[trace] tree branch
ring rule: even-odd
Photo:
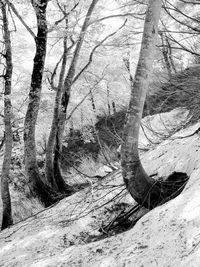
[[[194,21],[195,22],[199,24],[199,20],[193,17],[189,16],[188,15],[184,13],[179,9],[167,0],[165,0],[166,2],[167,3],[174,8],[165,7],[172,10],[176,12],[189,19]]]
[[[65,18],[69,16],[71,12],[73,12],[79,4],[79,2],[75,4],[69,12],[66,12],[65,9],[62,8],[58,0],[56,1],[58,6],[60,10],[63,14],[63,17],[55,22],[53,26],[52,25],[51,29],[48,30],[48,32],[52,32],[54,29],[54,27],[61,23],[64,19],[65,21]]]
[[[118,28],[115,32],[112,33],[107,36],[96,45],[92,50],[90,54],[89,59],[87,63],[82,69],[75,77],[73,80],[72,84],[74,84],[85,70],[87,69],[92,62],[93,58],[93,56],[97,48],[99,47],[107,40],[111,37],[113,36],[120,30],[124,27],[127,21],[126,19],[122,26]]]
[[[55,84],[55,77],[57,73],[57,70],[63,58],[63,55],[62,55],[56,64],[54,69],[52,73],[51,72],[51,77],[49,78],[47,77],[49,83],[52,89],[56,91],[57,90],[57,86]]]
[[[67,122],[71,117],[72,117],[73,113],[77,110],[79,106],[83,103],[90,93],[90,90],[76,106],[75,106],[66,119]]]
[[[169,8],[166,7],[166,4],[164,7],[165,12],[172,18],[177,22],[180,24],[181,24],[190,29],[196,32],[200,33],[200,30],[197,28],[187,24],[182,21],[180,21],[180,20],[176,18],[170,13]]]
[[[137,19],[143,20],[143,18],[137,16],[143,16],[146,14],[144,13],[138,13],[140,14],[136,13],[124,13],[126,14],[121,14],[111,15],[104,17],[90,22],[92,23],[88,24],[91,25],[95,23],[100,22],[104,20],[115,18],[125,17],[129,16],[133,17]]]
[[[36,37],[34,33],[31,29],[26,23],[18,12],[15,7],[9,0],[5,0],[5,1],[12,10],[13,12],[18,18],[23,25],[31,35],[35,40],[35,36]]]
[[[200,56],[200,54],[195,52],[196,51],[193,51],[190,49],[186,47],[178,41],[170,34],[165,25],[162,21],[161,19],[161,22],[165,30],[165,32],[168,32],[168,38],[173,42],[179,46],[181,48],[175,47],[172,48],[175,49],[181,49],[187,52],[197,56]]]

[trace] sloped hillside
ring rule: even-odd
[[[114,216],[112,212],[120,203],[131,207],[134,203],[129,195],[125,194],[120,169],[114,172],[103,180],[91,181],[91,186],[58,203],[52,207],[29,218],[0,233],[0,266],[27,266],[40,267],[47,266],[51,267],[58,266],[99,266],[103,267],[124,266],[165,267],[170,266],[198,266],[200,261],[200,193],[200,135],[198,131],[200,122],[188,128],[180,131],[160,143],[141,155],[143,164],[149,175],[160,177],[166,177],[173,172],[186,172],[190,177],[189,181],[181,195],[163,205],[156,208],[145,215],[138,221],[134,227],[123,233],[102,239],[102,234],[98,231],[105,221],[109,222]]]
[[[200,69],[200,65],[196,64],[174,74],[170,80],[166,82],[161,83],[160,89],[156,92],[147,98],[147,103],[149,107],[150,111],[152,115],[157,113],[170,111],[177,107],[181,108],[186,108],[190,110],[190,114],[191,116],[190,121],[194,122],[199,120],[199,102],[200,94],[199,87]]]
[[[176,108],[180,108],[189,109],[190,121],[195,122],[199,120],[199,116],[200,112],[199,106],[200,92],[199,87],[200,69],[200,65],[197,64],[173,74],[171,80],[165,79],[162,80],[162,75],[159,75],[159,78],[154,78],[155,80],[151,82],[150,91],[147,96],[143,112],[143,117],[149,115],[153,115],[171,111]],[[105,144],[109,146],[117,146],[121,141],[125,119],[126,113],[126,107],[122,108],[114,114],[108,116],[104,115],[98,117],[98,120],[96,124],[96,128],[98,131],[100,140]]]

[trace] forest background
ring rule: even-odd
[[[74,139],[80,139],[84,143],[97,143],[101,154],[100,158],[94,160],[93,155],[86,163],[84,150],[78,161],[86,164],[81,171],[91,169],[88,164],[100,161],[112,165],[117,159],[116,149],[122,141],[122,132],[115,129],[123,127],[125,112],[129,101],[132,81],[137,64],[143,30],[143,23],[147,6],[147,1],[98,1],[72,1],[69,5],[62,1],[0,1],[2,13],[1,20],[2,26],[1,61],[1,83],[2,87],[1,108],[1,134],[2,146],[8,144],[7,134],[4,128],[6,100],[8,96],[12,103],[9,111],[13,144],[12,156],[7,161],[7,171],[13,163],[11,175],[7,173],[2,180],[2,197],[3,201],[9,197],[5,194],[8,182],[13,186],[21,189],[21,184],[27,188],[28,194],[38,198],[47,207],[64,196],[72,194],[74,190],[67,179],[72,175],[62,174],[63,164],[60,156]],[[197,103],[188,101],[188,92],[180,94],[180,85],[174,84],[178,75],[183,77],[184,81],[188,79],[187,67],[199,65],[199,1],[175,1],[163,1],[163,7],[159,27],[158,41],[150,86],[149,95],[146,102],[145,115],[150,115],[178,107],[190,108],[194,120],[198,120]],[[9,24],[10,42],[13,66],[11,91],[6,93],[5,86],[7,77],[5,73],[9,67],[7,53],[8,49],[6,35],[5,18]],[[100,130],[103,122],[107,128],[107,118],[116,118],[120,114],[120,124],[102,134]],[[55,105],[56,94],[59,99],[59,116],[64,115],[64,122],[59,129],[59,123],[63,118],[57,116],[56,124],[52,122],[55,114]],[[73,167],[74,162],[70,162],[72,155],[78,152],[64,154],[66,169]],[[53,143],[49,145],[49,131],[57,124],[57,128],[53,138]],[[193,99],[199,94],[195,84]],[[12,219],[6,222],[3,228],[12,223]],[[23,137],[24,133],[30,135],[30,139]],[[35,119],[37,121],[35,131],[33,123]],[[33,57],[38,55],[38,62],[36,57],[33,65]],[[1,161],[5,162],[5,152],[3,157]],[[11,206],[8,200],[6,207]],[[48,42],[40,44],[40,40]],[[5,170],[3,165],[2,177]],[[198,76],[192,72],[193,77]],[[55,157],[58,150],[59,156]],[[25,141],[25,153],[23,145]],[[93,175],[89,172],[85,175]]]

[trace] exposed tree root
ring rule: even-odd
[[[128,219],[132,216],[132,215],[137,213],[141,208],[142,207],[138,204],[134,205],[136,206],[131,207],[128,211],[122,210],[118,216],[116,216],[110,223],[103,227],[101,227],[99,231],[106,235],[109,233],[114,232],[112,233],[121,232],[125,230],[126,230],[135,224],[139,219],[140,218],[136,218],[133,220]]]
[[[159,186],[160,190],[160,194],[159,194],[157,199],[155,199],[156,195],[152,195],[153,185],[151,189],[147,194],[144,200],[144,204],[148,199],[149,205],[148,209],[141,205],[137,204],[127,210],[125,208],[111,221],[106,225],[102,227],[99,231],[103,233],[104,236],[110,235],[122,232],[127,230],[134,226],[138,220],[142,217],[153,208],[163,204],[174,198],[180,194],[183,190],[189,178],[186,173],[175,172],[168,176],[167,180],[160,179],[156,181],[154,186]]]

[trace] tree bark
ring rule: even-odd
[[[140,204],[146,207],[151,208],[155,207],[160,201],[160,188],[159,183],[147,175],[140,161],[138,150],[138,143],[140,124],[146,96],[148,89],[153,66],[156,39],[157,39],[158,25],[162,2],[162,0],[149,0],[149,2],[146,14],[142,41],[139,59],[133,83],[131,87],[131,95],[124,132],[124,142],[122,146],[122,172],[125,184],[132,197]]]
[[[171,65],[172,69],[174,72],[175,74],[177,72],[173,57],[172,53],[172,49],[170,41],[168,37],[166,35],[166,41],[168,45],[169,53],[169,58]]]
[[[12,55],[11,42],[9,28],[8,20],[6,10],[6,4],[4,1],[0,0],[0,4],[1,8],[3,24],[3,31],[5,50],[6,71],[4,77],[5,85],[4,83],[5,88],[4,97],[4,114],[5,136],[5,141],[4,156],[2,169],[1,180],[1,195],[3,206],[3,212],[1,230],[2,230],[8,227],[13,224],[12,216],[11,201],[8,182],[11,162],[12,148],[12,124],[11,120],[12,116],[12,107],[10,95],[11,95],[12,77],[13,66],[12,61]]]
[[[24,147],[25,167],[27,175],[29,182],[29,186],[33,196],[38,197],[45,206],[48,206],[55,202],[55,196],[53,191],[46,185],[42,182],[39,171],[37,161],[36,154],[36,150],[35,129],[39,108],[40,101],[41,97],[42,81],[46,54],[47,36],[47,30],[46,11],[48,0],[33,0],[32,4],[36,14],[37,22],[37,36],[35,37],[36,49],[34,60],[33,70],[31,80],[31,86],[29,96],[29,102],[28,107],[25,118],[24,129]]]
[[[58,164],[57,153],[58,147],[57,136],[59,117],[59,113],[61,104],[61,100],[63,91],[63,86],[64,78],[66,67],[68,50],[67,47],[67,36],[65,36],[63,42],[63,47],[64,49],[61,69],[59,77],[59,82],[57,88],[55,100],[53,119],[49,136],[46,153],[45,170],[45,174],[47,182],[56,190],[61,191],[65,191],[65,190],[67,186],[64,181],[60,172]],[[68,20],[66,23],[66,27],[68,27]],[[60,182],[57,181],[59,180]]]
[[[172,76],[172,71],[169,58],[169,49],[166,42],[166,37],[162,35],[164,34],[162,33],[160,33],[160,35],[162,43],[162,52],[164,61],[164,65],[168,73],[169,80],[171,80]]]

